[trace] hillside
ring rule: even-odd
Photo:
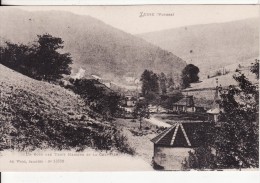
[[[259,56],[259,16],[258,18],[248,19],[230,22],[190,26],[149,33],[142,34],[138,36],[150,42],[176,54],[186,61],[188,63],[192,63],[198,66],[201,71],[201,76],[207,76],[210,71],[232,64],[236,64],[238,62],[253,62],[255,58]]]
[[[0,20],[1,24],[0,35],[5,39],[14,42],[26,43],[30,42],[32,43],[36,38],[37,34],[41,34],[48,33],[54,36],[61,37],[64,41],[64,51],[70,52],[74,61],[73,69],[76,73],[80,67],[86,70],[86,74],[94,74],[114,80],[123,80],[124,76],[139,77],[144,70],[145,69],[150,69],[155,72],[159,72],[163,71],[168,74],[179,75],[181,70],[186,64],[183,60],[171,53],[149,43],[140,38],[117,29],[89,16],[78,15],[67,12],[59,11],[28,12],[13,8],[3,7],[5,8],[1,8],[1,15]]]
[[[50,148],[55,149],[69,149],[74,148],[77,150],[82,150],[88,147],[100,149],[108,149],[115,148],[123,152],[127,152],[123,147],[124,142],[120,141],[120,135],[118,131],[107,122],[100,120],[97,114],[93,112],[88,108],[80,97],[72,92],[58,86],[44,82],[35,80],[18,73],[0,64],[0,149],[6,149],[29,150]]]
[[[249,66],[243,65],[241,65],[241,67],[237,73],[234,69],[234,67],[232,71],[232,65],[227,66],[230,70],[230,72],[224,75],[217,76],[210,78],[206,78],[197,83],[192,83],[191,86],[187,88],[182,91],[184,95],[193,95],[197,101],[194,101],[197,103],[202,106],[204,101],[210,101],[212,102],[214,100],[216,85],[220,86],[224,88],[228,88],[229,85],[237,86],[238,82],[232,77],[235,75],[239,76],[239,73],[244,74],[247,79],[254,84],[258,84],[259,82],[255,74],[253,74],[250,70],[250,64],[247,65]],[[210,106],[213,104],[211,103],[211,104],[206,106]],[[207,100],[202,100],[205,99]]]

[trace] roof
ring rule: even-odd
[[[219,114],[221,110],[219,109],[221,108],[215,108],[208,110],[207,113],[212,114]]]
[[[100,79],[102,78],[96,75],[92,74],[91,76],[96,79]]]
[[[193,96],[185,96],[185,97],[178,101],[179,102],[174,103],[174,105],[189,106],[194,106]]]
[[[101,83],[98,82],[94,83],[94,85],[95,87],[103,89],[103,90],[106,94],[113,93],[114,93],[114,91],[106,86],[107,85],[105,85]]]
[[[202,107],[208,109],[210,109],[212,107],[213,101],[212,100],[208,100],[203,98],[198,98],[194,97],[194,102],[196,107]]]
[[[191,148],[199,146],[199,142],[196,139],[195,134],[199,131],[197,130],[203,129],[203,126],[208,126],[208,127],[213,124],[209,122],[187,122],[183,123],[179,122],[167,129],[157,136],[151,140],[154,144],[162,146],[171,147],[189,147]]]

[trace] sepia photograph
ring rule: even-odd
[[[259,34],[260,16],[259,5],[133,5],[131,6],[5,6],[0,8],[0,171],[203,171],[259,171]]]

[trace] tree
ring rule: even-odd
[[[255,168],[259,167],[259,121],[258,117],[259,113],[259,92],[258,85],[253,83],[246,78],[244,74],[240,72],[232,77],[237,81],[238,85],[236,86],[229,86],[227,89],[219,88],[221,99],[219,102],[221,108],[223,112],[220,115],[220,127],[202,129],[203,133],[197,133],[197,136],[204,141],[200,141],[201,146],[195,149],[195,153],[190,153],[190,158],[191,162],[190,168],[221,168],[248,168],[252,167]],[[258,75],[259,61],[257,61],[251,66],[251,71],[256,74],[257,78],[259,79]],[[212,154],[212,149],[215,149],[215,155]],[[205,137],[205,133],[207,133],[207,137]]]
[[[140,79],[142,83],[142,95],[145,96],[151,91],[150,82],[151,78],[151,74],[150,71],[146,70],[145,70],[141,76],[141,79]]]
[[[256,59],[254,64],[253,62],[252,65],[250,69],[251,72],[255,74],[256,74],[256,78],[259,79],[259,60]]]
[[[30,73],[31,68],[28,68],[29,62],[30,62],[29,57],[29,56],[32,52],[32,51],[29,46],[21,44],[14,44],[10,42],[5,42],[6,46],[0,48],[0,59],[1,57],[0,63],[18,72],[28,75],[29,71]]]
[[[216,151],[214,161],[217,168],[248,168],[252,167],[256,168],[259,167],[259,121],[258,117],[259,113],[259,92],[258,85],[253,83],[246,78],[244,74],[240,72],[232,77],[237,81],[238,85],[236,86],[229,86],[227,89],[219,88],[221,99],[219,103],[223,112],[220,115],[220,127],[215,127],[215,130],[211,131],[213,138],[201,138],[204,139],[215,139],[211,142],[203,145],[199,147],[202,154],[206,154],[211,156],[208,150],[214,148]],[[252,66],[251,71],[257,75],[258,66],[257,62]],[[196,156],[201,163],[205,157],[200,157]],[[214,164],[210,163],[204,168],[209,168]],[[206,129],[202,131],[210,131]]]
[[[169,92],[173,92],[174,88],[174,81],[172,77],[168,77],[170,78],[167,78],[167,91]]]
[[[140,129],[142,129],[142,122],[143,118],[149,118],[150,115],[148,107],[148,103],[147,102],[143,100],[144,101],[138,101],[135,106],[133,114],[134,118],[135,118],[139,119],[140,125]]]
[[[38,43],[35,47],[36,52],[33,58],[38,68],[37,76],[39,80],[40,79],[41,79],[49,81],[54,81],[58,79],[61,79],[63,74],[68,76],[71,72],[71,68],[68,66],[73,63],[69,53],[59,53],[58,51],[64,47],[63,44],[64,43],[61,38],[55,37],[52,36],[48,34],[43,34],[45,35],[38,35]]]
[[[16,71],[33,78],[39,80],[54,81],[62,78],[62,75],[68,75],[71,73],[71,69],[69,65],[72,63],[72,60],[69,53],[62,53],[58,52],[63,48],[63,42],[61,38],[54,37],[48,34],[38,35],[38,39],[34,45],[13,44],[7,41],[5,46],[0,48],[0,59],[1,57],[0,63]]]
[[[159,92],[159,86],[158,77],[155,73],[151,72],[153,71],[145,70],[141,76],[142,88],[142,94],[146,99],[153,100],[155,99]]]
[[[197,129],[193,135],[195,140],[201,146],[194,148],[194,152],[190,151],[189,153],[188,160],[187,169],[212,169],[216,168],[215,156],[214,155],[212,151],[214,147],[214,139],[215,129],[213,125],[202,125],[200,129]]]
[[[182,87],[185,88],[189,87],[191,82],[192,83],[199,81],[198,73],[200,72],[198,67],[192,64],[188,64],[183,70],[182,73],[181,78],[182,76]]]
[[[161,94],[165,95],[167,91],[166,83],[167,81],[166,75],[162,72],[159,76],[159,81]]]
[[[222,168],[240,168],[242,162],[242,167],[248,168],[251,167],[259,167],[259,122],[258,118],[259,106],[259,93],[258,86],[249,81],[243,74],[239,73],[238,75],[233,75],[234,79],[238,82],[238,86],[230,86],[227,90],[221,89],[221,101],[220,105],[224,111],[221,116],[222,125],[220,129],[216,132],[216,140],[217,160],[219,164]]]

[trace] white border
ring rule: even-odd
[[[2,5],[133,5],[152,4],[260,4],[260,0],[209,0],[2,0]]]
[[[69,173],[67,172],[59,173],[6,173],[2,174],[2,182],[5,183],[78,183],[82,182],[101,183],[149,183],[156,183],[173,182],[190,183],[194,182],[205,183],[248,183],[259,183],[260,181],[259,171],[247,172],[234,171],[218,172],[176,172],[173,171],[169,172],[111,172],[98,172],[92,173],[88,172],[84,173]]]
[[[50,183],[65,183],[94,182],[107,183],[105,182],[114,183],[133,183],[140,182],[144,183],[149,182],[149,183],[166,182],[180,182],[184,183],[188,182],[211,183],[217,183],[230,182],[243,183],[245,182],[256,183],[260,182],[260,171],[245,172],[235,171],[218,172],[213,172],[123,172],[102,172],[104,173],[97,172],[67,173],[69,172],[57,173],[16,173],[12,172],[2,173],[2,182],[5,183]],[[107,1],[103,0],[42,0],[2,0],[2,5],[130,5],[153,4],[260,4],[260,0],[210,0],[212,1],[206,0],[150,0],[111,0]]]

